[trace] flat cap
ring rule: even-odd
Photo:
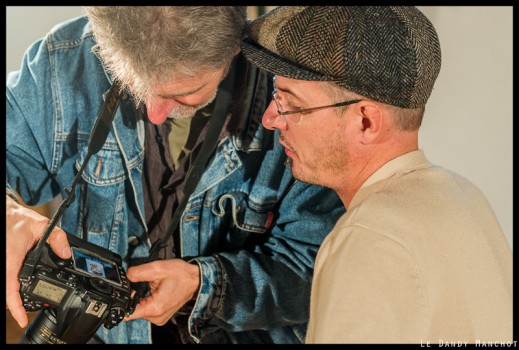
[[[435,28],[425,15],[415,7],[404,6],[286,6],[276,8],[253,21],[247,28],[247,37],[242,43],[242,50],[246,58],[260,67],[276,75],[302,80],[331,81],[344,88],[377,101],[405,108],[424,107],[430,95],[441,66],[441,53],[439,40]]]

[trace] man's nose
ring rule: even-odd
[[[180,105],[180,103],[173,99],[153,98],[149,98],[151,99],[146,100],[146,107],[148,118],[153,124],[159,125],[165,122],[168,116],[174,108]]]
[[[271,101],[268,107],[265,111],[262,118],[262,123],[266,129],[275,130],[275,129],[286,130],[286,123],[285,118],[278,113],[277,107],[274,101]]]

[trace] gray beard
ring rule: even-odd
[[[213,95],[213,96],[204,103],[196,106],[186,106],[182,105],[175,108],[171,111],[167,118],[170,119],[187,119],[191,118],[200,110],[208,105],[213,102],[216,97],[218,89],[217,91],[216,89]]]

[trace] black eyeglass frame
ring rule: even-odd
[[[305,113],[327,108],[333,108],[338,107],[345,106],[357,103],[362,101],[362,99],[359,99],[341,102],[335,104],[323,106],[301,109],[290,111],[284,111],[281,109],[281,105],[277,97],[277,89],[272,90],[272,98],[277,106],[278,114],[282,116],[299,113]]]

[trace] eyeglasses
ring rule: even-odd
[[[299,123],[302,114],[311,112],[327,108],[332,108],[345,106],[357,103],[363,100],[360,99],[347,101],[346,101],[330,105],[308,108],[304,109],[300,108],[295,110],[289,111],[284,111],[280,101],[277,94],[277,89],[274,89],[272,93],[272,98],[276,104],[278,110],[278,114],[282,117],[284,124],[289,119],[284,116],[291,115],[289,118],[291,122],[295,123]]]

